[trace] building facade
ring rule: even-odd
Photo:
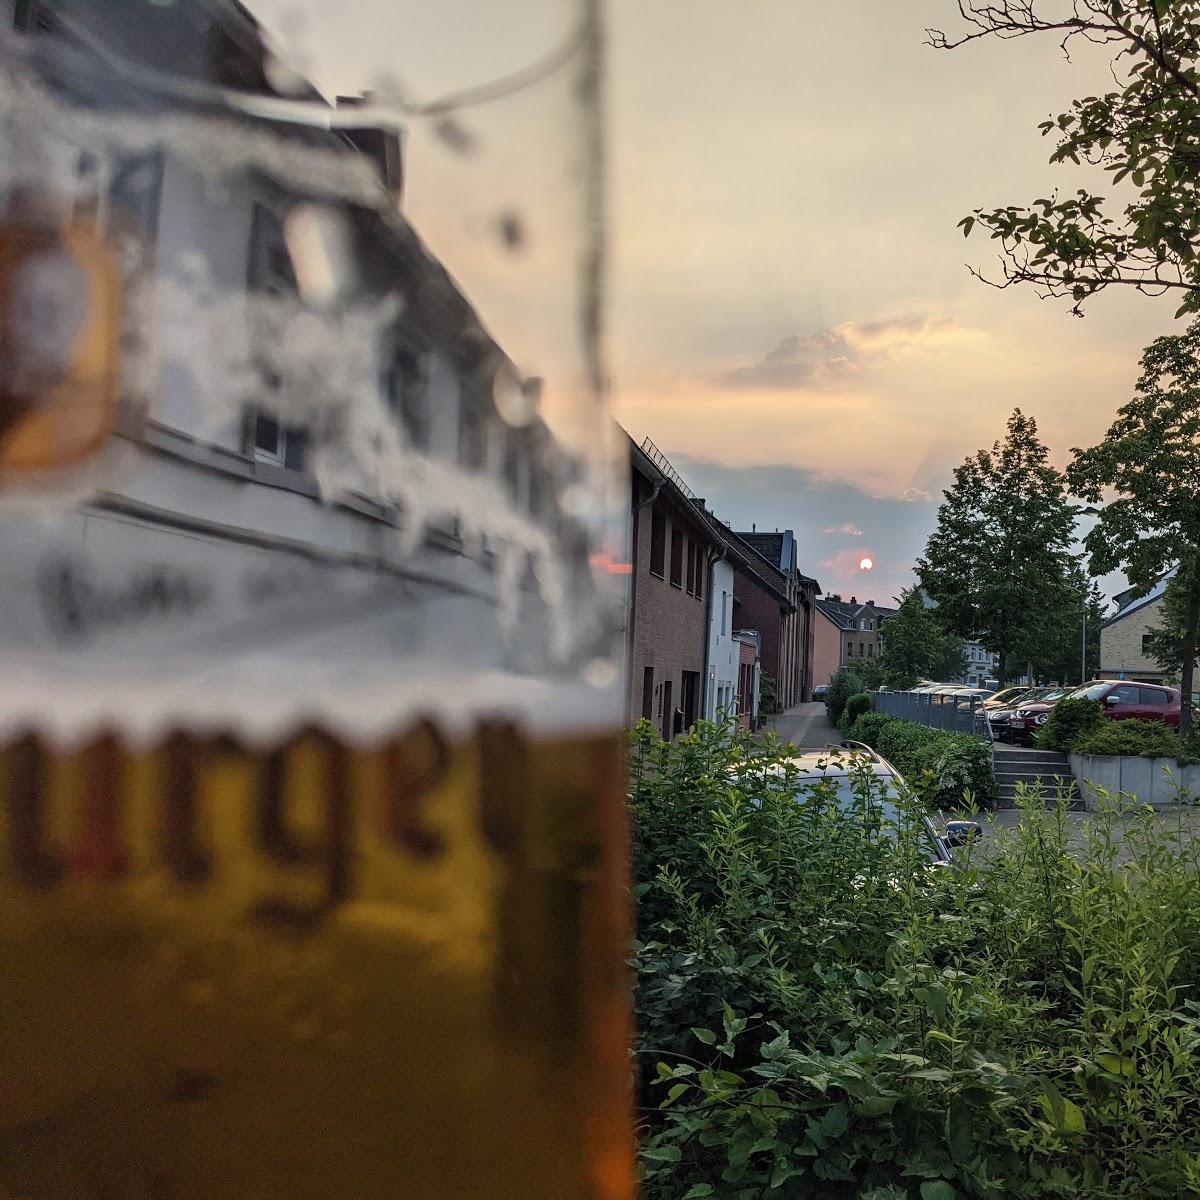
[[[1151,631],[1161,624],[1163,600],[1167,587],[1177,572],[1173,569],[1162,576],[1148,594],[1139,595],[1131,589],[1116,596],[1117,612],[1102,624],[1100,636],[1100,676],[1104,678],[1123,678],[1160,683],[1168,682],[1171,677],[1149,653]]]
[[[675,480],[640,447],[631,442],[631,573],[628,642],[629,697],[626,711],[631,722],[648,718],[665,740],[671,740],[705,714],[705,669],[710,638],[711,562],[720,555],[719,541],[706,514]]]
[[[815,657],[820,667],[821,676],[818,682],[827,684],[840,665],[879,657],[883,647],[881,629],[883,623],[897,612],[896,608],[877,605],[872,599],[861,603],[853,595],[847,603],[838,596],[817,599],[815,606],[819,616],[816,637],[817,650]]]
[[[514,595],[522,606],[534,588],[505,586],[488,530],[532,521],[567,552],[564,584],[585,577],[587,547],[558,499],[571,481],[571,464],[539,417],[518,429],[501,417],[493,397],[515,370],[442,265],[429,254],[397,205],[399,138],[304,131],[222,112],[219,135],[246,148],[229,163],[207,163],[185,138],[129,154],[78,149],[72,209],[122,254],[131,360],[143,334],[156,343],[116,424],[123,469],[107,489],[37,534],[7,521],[0,530],[0,558],[16,595],[0,633],[39,648],[143,647],[186,622],[196,647],[224,645],[229,630],[241,640],[240,671],[278,650],[281,661],[380,660],[435,641],[453,609],[478,643],[478,665],[500,669],[512,661],[500,609]],[[63,38],[75,51],[113,53],[186,79],[267,93],[266,48],[253,17],[233,0],[143,6],[137,23],[118,5],[77,5],[65,24],[51,5],[25,0],[5,10],[14,27],[31,38]],[[344,304],[313,317],[295,218],[320,205],[336,209],[355,276]],[[378,204],[322,194],[311,165],[324,150],[378,183]],[[488,498],[490,509],[469,532],[445,487],[413,482],[451,479]],[[331,501],[316,465],[340,451],[379,458],[350,464]],[[180,102],[173,116],[214,136],[209,111]],[[150,275],[157,283],[154,312],[138,310],[139,286]],[[253,155],[269,132],[270,170]],[[537,630],[526,639],[538,654]]]
[[[772,568],[771,583],[779,582],[790,608],[782,614],[778,623],[766,621],[762,631],[762,672],[772,678],[779,707],[785,709],[811,700],[814,683],[813,666],[815,630],[814,603],[821,588],[816,580],[803,574],[799,569],[797,540],[792,529],[763,534],[754,530],[738,533],[737,537],[756,552]]]
[[[760,723],[761,678],[760,651],[760,640],[756,631],[739,631],[735,636],[739,646],[739,679],[737,695],[738,726],[748,732],[758,730]]]
[[[708,675],[705,700],[705,718],[711,721],[739,711],[740,645],[733,632],[735,572],[734,567],[726,556],[712,560],[710,577],[711,583],[708,652]]]

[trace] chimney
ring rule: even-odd
[[[857,604],[857,600],[855,596],[852,595],[850,599],[850,604],[854,605]]]
[[[874,607],[875,602],[873,600],[869,600],[866,602],[867,606]]]
[[[756,523],[752,523],[752,533],[756,532]]]

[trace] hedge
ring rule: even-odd
[[[931,729],[916,723],[872,712],[859,717],[848,736],[875,749],[912,783],[929,771],[932,777],[931,801],[940,807],[955,807],[963,804],[967,792],[979,807],[990,807],[996,802],[997,794],[988,744],[977,736]]]

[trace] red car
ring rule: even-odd
[[[1181,711],[1181,694],[1179,690],[1162,685],[1128,681],[1101,680],[1092,682],[1072,692],[1068,698],[1076,699],[1085,698],[1099,701],[1103,706],[1105,716],[1115,719],[1127,719],[1131,718],[1160,721],[1172,727],[1179,727]]]
[[[1115,680],[1099,680],[1091,682],[1064,695],[1061,699],[1091,699],[1101,702],[1105,716],[1114,719],[1134,718],[1160,721],[1172,727],[1179,727],[1182,697],[1178,690],[1161,685]],[[1057,697],[1052,700],[1021,704],[1013,715],[1009,730],[1014,740],[1029,744],[1038,730],[1047,723]]]

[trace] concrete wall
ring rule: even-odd
[[[714,720],[720,707],[733,712],[738,681],[739,643],[732,638],[735,574],[732,565],[726,560],[718,560],[712,564],[710,580],[711,594],[708,645],[708,660],[709,666],[704,715],[708,720]]]
[[[1200,766],[1180,767],[1173,759],[1152,759],[1140,757],[1091,756],[1070,755],[1070,763],[1086,807],[1091,810],[1113,801],[1119,795],[1157,808],[1200,798]],[[1100,796],[1101,790],[1109,794],[1107,798]]]

